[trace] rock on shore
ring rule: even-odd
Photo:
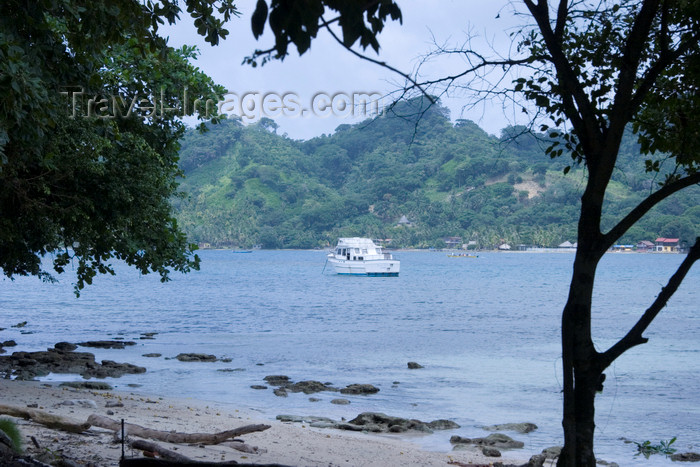
[[[338,392],[342,394],[355,395],[365,395],[378,393],[380,389],[370,384],[352,384],[348,385],[344,388],[339,388],[332,386],[332,383],[309,380],[300,381],[295,383],[287,375],[269,375],[263,378],[266,383],[275,387],[274,394],[281,397],[286,397],[288,392],[297,393],[302,392],[305,394],[312,394],[325,391]]]
[[[380,433],[403,433],[411,431],[426,433],[431,433],[435,430],[446,430],[459,428],[460,426],[454,422],[449,420],[436,420],[429,422],[425,422],[414,419],[408,419],[397,417],[375,412],[364,412],[348,422],[339,422],[325,417],[307,416],[279,415],[276,418],[281,421],[301,423],[302,422],[309,423],[311,427],[324,428],[332,428],[349,431]]]
[[[98,341],[89,341],[76,344],[84,347],[98,348],[105,349],[123,349],[127,346],[132,346],[137,344],[131,341],[115,340],[100,340]]]
[[[524,447],[524,443],[513,439],[506,435],[499,433],[495,433],[483,438],[475,438],[471,439],[458,436],[452,436],[449,441],[453,444],[459,445],[470,444],[480,446],[487,446],[504,449],[518,449]]]
[[[215,355],[198,353],[181,353],[176,356],[176,359],[182,362],[214,362],[218,360]]]
[[[530,423],[507,423],[505,424],[501,424],[482,427],[485,431],[515,431],[524,434],[529,433],[537,429],[537,425]]]
[[[13,377],[20,380],[29,380],[52,373],[73,374],[78,374],[86,378],[92,378],[119,377],[125,374],[132,374],[145,373],[147,369],[128,363],[120,363],[109,360],[104,360],[100,363],[96,362],[94,354],[85,352],[75,352],[71,350],[61,350],[57,348],[51,348],[46,351],[24,352],[16,352],[8,356],[0,356],[0,375],[7,377]]]

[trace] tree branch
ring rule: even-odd
[[[630,31],[627,41],[624,48],[618,81],[617,89],[611,115],[616,116],[618,121],[623,122],[629,121],[629,113],[620,108],[626,105],[630,100],[637,79],[637,75],[643,51],[647,48],[647,42],[653,22],[659,7],[659,0],[645,0]]]
[[[561,41],[563,38],[567,17],[568,19],[568,10],[569,0],[560,0],[560,1],[557,13],[557,20],[554,33],[557,38]]]
[[[526,6],[535,20],[541,33],[547,49],[551,56],[551,63],[555,68],[561,89],[559,93],[566,108],[565,114],[572,124],[584,149],[586,154],[598,154],[601,141],[601,133],[597,119],[594,105],[588,97],[579,80],[579,75],[573,69],[562,47],[562,38],[558,37],[551,27],[548,2],[544,0],[538,0],[537,5],[531,0],[523,0]],[[597,161],[587,160],[590,174],[594,174]],[[559,17],[567,10],[560,8],[558,12],[557,24],[566,21],[567,17]]]
[[[420,86],[432,86],[447,82],[446,87],[450,87],[457,80],[465,76],[482,70],[488,67],[510,67],[532,63],[532,58],[520,59],[488,60],[480,56],[477,57],[482,61],[459,73],[432,80],[428,80],[420,82]]]
[[[342,41],[333,31],[330,27],[330,23],[326,22],[321,18],[323,23],[322,24],[330,34],[340,45],[351,53],[359,58],[380,66],[398,74],[411,83],[413,87],[417,88],[422,94],[428,98],[431,104],[435,104],[435,99],[426,92],[420,84],[409,75],[394,67],[382,61],[377,60],[362,54],[356,51]]]
[[[274,52],[278,50],[278,46],[277,44],[265,50],[255,50],[251,56],[245,57],[243,63],[251,64],[255,63],[258,58],[264,56],[270,56]],[[342,16],[338,16],[328,21],[322,18],[318,28],[327,27],[333,23],[339,22]],[[292,40],[288,37],[286,37],[284,42],[285,48],[292,44]],[[283,59],[289,53],[287,52],[284,56],[280,56],[278,52],[277,58]],[[263,65],[264,65],[267,58],[264,58]]]
[[[630,110],[632,114],[641,106],[648,93],[656,83],[660,75],[667,69],[669,65],[673,63],[700,41],[700,31],[687,40],[683,42],[674,50],[665,50],[654,64],[649,67],[637,86],[631,101]]]
[[[677,290],[692,266],[700,257],[700,237],[698,237],[689,251],[687,256],[651,305],[640,318],[627,334],[608,350],[599,356],[602,369],[606,368],[616,359],[626,351],[633,347],[647,342],[649,338],[644,338],[642,334],[665,306],[669,300]]]
[[[603,236],[601,248],[605,250],[609,248],[630,228],[650,210],[660,202],[678,191],[700,182],[700,172],[697,172],[666,185],[646,198],[613,227],[608,233]]]

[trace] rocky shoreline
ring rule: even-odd
[[[8,453],[0,440],[0,465],[75,466],[110,467],[120,465],[122,446],[116,432],[96,423],[107,414],[111,420],[125,419],[128,426],[145,427],[141,432],[128,430],[126,460],[137,460],[162,453],[171,453],[210,465],[229,464],[248,465],[276,465],[320,467],[352,465],[367,467],[382,467],[398,465],[418,465],[427,467],[505,465],[526,465],[511,458],[495,463],[476,451],[432,452],[422,450],[404,440],[360,432],[327,429],[301,425],[294,420],[281,418],[274,422],[259,419],[257,415],[222,404],[201,401],[151,397],[135,393],[76,388],[32,381],[0,380],[0,411],[13,410],[11,417],[17,425],[25,445],[23,455]],[[187,439],[189,434],[207,437],[211,434],[230,431],[247,433],[229,441],[212,444],[178,442],[174,440],[144,443],[149,446],[157,445],[157,452],[141,451],[141,433],[153,432],[178,434]],[[45,418],[56,417],[62,420],[74,420],[79,429],[72,432],[44,425],[36,413]],[[263,424],[254,433],[243,428]],[[32,418],[25,420],[19,413],[29,414]]]
[[[78,351],[79,347],[106,349],[122,349],[136,342],[120,339],[110,340],[96,340],[77,343],[60,342],[45,351],[15,352],[9,355],[0,355],[0,377],[22,381],[31,381],[51,373],[80,375],[85,381],[63,384],[74,388],[92,390],[112,390],[108,384],[88,380],[94,378],[119,377],[126,374],[146,373],[146,368],[126,363],[120,363],[110,360],[96,361],[93,353]],[[452,421],[443,419],[426,422],[401,418],[380,413],[366,412],[349,421],[339,421],[328,418],[287,415],[278,415],[277,420],[284,423],[309,423],[310,427],[364,433],[431,433],[436,430],[454,430],[460,426]],[[273,394],[279,397],[287,397],[289,393],[302,393],[310,395],[320,392],[336,392],[343,395],[358,395],[371,396],[381,390],[370,383],[356,383],[336,388],[332,383],[313,380],[292,381],[287,375],[269,375],[264,378],[264,384],[253,385],[252,389],[259,390],[273,387]],[[471,451],[480,452],[489,457],[501,457],[501,452],[496,448],[507,449],[517,446],[517,442],[513,442],[510,446],[489,444],[487,449],[476,442],[469,444]],[[181,353],[173,358],[183,362],[213,362],[222,360],[213,355],[196,353]],[[412,370],[423,368],[419,363],[409,362],[407,366]],[[340,398],[331,401],[336,404],[348,404],[349,400]],[[455,449],[464,449],[466,443],[458,442]],[[148,357],[161,357],[161,354],[149,354]],[[141,338],[155,338],[153,333]]]
[[[60,342],[45,351],[15,352],[10,355],[0,355],[0,378],[22,381],[31,381],[51,373],[79,375],[86,380],[63,384],[80,390],[107,391],[112,389],[109,384],[89,380],[93,378],[119,377],[123,375],[145,373],[147,369],[139,366],[107,360],[97,362],[93,353],[78,351],[79,347],[106,349],[122,349],[136,342],[120,339],[87,341],[79,343]],[[451,420],[441,419],[426,421],[407,419],[376,412],[362,412],[350,421],[315,416],[277,415],[277,421],[286,424],[296,424],[317,429],[370,434],[429,433],[442,430],[456,430],[461,427]],[[506,453],[522,449],[526,444],[501,432],[511,432],[516,436],[537,430],[535,423],[508,423],[483,427],[485,431],[496,432],[483,437],[468,438],[453,434],[449,440],[455,452],[464,452],[492,460],[500,458]],[[321,392],[336,392],[343,395],[357,395],[370,397],[381,390],[369,383],[354,383],[339,388],[332,383],[308,379],[295,382],[285,375],[269,375],[264,377],[262,383],[250,386],[254,390],[266,390],[272,388],[272,393],[278,397],[286,397],[291,393],[315,394]],[[546,449],[530,458],[527,466],[541,466],[552,462],[559,456],[559,448],[555,446]],[[209,354],[181,353],[173,358],[183,362],[205,362],[228,361]],[[0,346],[0,354],[5,349],[16,345],[15,341],[3,341]],[[408,370],[420,370],[423,366],[415,362],[407,362]],[[677,460],[695,459],[697,455],[693,453],[683,453]],[[351,404],[348,399],[339,398],[331,400],[332,404]],[[139,339],[153,339],[156,333],[143,333]],[[161,354],[147,354],[143,356],[158,358]],[[87,405],[92,408],[97,408],[94,404]],[[111,409],[107,415],[115,413]]]
[[[109,360],[96,361],[94,354],[86,352],[78,352],[69,349],[74,345],[66,343],[59,343],[53,348],[45,351],[25,352],[15,352],[9,356],[0,356],[0,376],[9,377],[21,380],[33,380],[38,377],[46,376],[51,373],[70,374],[80,375],[84,378],[96,378],[119,377],[125,374],[137,374],[146,372],[146,368],[126,363],[120,363]]]

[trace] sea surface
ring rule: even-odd
[[[351,419],[364,410],[429,421],[444,418],[458,422],[460,429],[410,437],[410,441],[430,450],[450,450],[449,436],[478,437],[488,435],[481,426],[513,422],[534,422],[540,429],[526,435],[506,433],[526,443],[517,455],[525,458],[561,441],[561,380],[560,317],[572,268],[572,253],[480,253],[478,258],[449,258],[445,252],[403,251],[395,255],[402,261],[399,278],[335,276],[322,251],[256,251],[249,253],[202,250],[202,271],[174,277],[163,285],[155,275],[144,276],[118,263],[116,276],[101,276],[77,298],[73,294],[74,273],[68,272],[57,285],[26,277],[0,281],[0,334],[0,341],[15,339],[19,345],[7,351],[42,350],[60,341],[78,342],[117,338],[137,341],[137,345],[118,350],[85,349],[99,358],[145,366],[148,373],[107,380],[117,389],[230,403],[233,407],[252,408],[271,420],[278,414],[313,415]],[[604,390],[597,398],[596,456],[623,466],[672,465],[671,461],[658,454],[648,459],[635,455],[637,447],[622,440],[661,442],[677,436],[674,446],[681,452],[700,448],[700,266],[696,265],[674,297],[645,334],[650,340],[626,353],[608,369]],[[684,257],[676,254],[610,254],[602,260],[596,282],[593,327],[597,348],[602,352],[622,336],[651,302]],[[288,375],[293,381],[316,380],[342,387],[354,383],[374,384],[381,392],[368,396],[348,396],[327,392],[312,395],[322,400],[313,403],[302,393],[277,398],[271,391],[251,389],[268,375]],[[182,351],[213,354],[229,362],[185,363],[173,358]],[[72,375],[49,375],[45,381],[75,380]],[[348,406],[329,403],[338,396],[351,400]],[[425,367],[409,371],[409,360]],[[157,333],[152,340],[141,339],[142,333]],[[161,353],[161,358],[143,357],[148,353]],[[27,320],[24,328],[10,327]]]

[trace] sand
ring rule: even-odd
[[[190,399],[178,399],[144,395],[134,392],[99,391],[61,387],[53,383],[0,380],[0,404],[25,408],[30,407],[84,423],[92,413],[158,430],[184,432],[217,432],[252,424],[262,423],[272,425],[266,430],[237,437],[256,450],[250,453],[241,452],[230,447],[230,442],[212,446],[170,444],[158,441],[157,444],[198,461],[236,461],[240,463],[275,463],[293,466],[375,466],[380,467],[405,466],[487,465],[497,462],[522,464],[523,458],[488,458],[477,452],[460,451],[446,452],[432,452],[424,451],[403,438],[392,435],[377,435],[309,427],[303,424],[264,420],[253,412],[240,411],[228,405]],[[80,465],[117,466],[122,453],[121,443],[115,440],[112,431],[94,427],[81,434],[72,434],[53,430],[29,420],[7,417],[16,421],[25,441],[25,452],[33,456],[42,455],[46,458],[56,452]],[[141,452],[126,448],[126,457],[142,456]],[[38,449],[32,441],[31,436],[38,442]]]

